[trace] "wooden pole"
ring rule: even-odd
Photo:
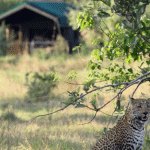
[[[23,35],[21,26],[19,26],[18,36],[19,40],[18,38],[19,42],[20,46],[19,45],[20,51],[19,49],[19,54],[22,54],[23,52],[23,45],[22,44],[23,40],[23,36],[22,33]]]
[[[6,40],[9,40],[10,36],[10,31],[8,26],[6,29]]]
[[[54,42],[56,31],[56,23],[54,21],[53,32],[52,39]]]

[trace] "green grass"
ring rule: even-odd
[[[77,88],[79,85],[75,85],[66,83],[68,76],[69,71],[73,69],[79,71],[77,78],[70,82],[77,83],[82,83],[88,71],[85,68],[90,56],[81,56],[81,57],[77,54],[73,56],[65,55],[58,55],[52,56],[47,60],[40,60],[35,57],[30,57],[26,55],[18,57],[14,56],[8,56],[4,58],[0,57],[0,98],[0,121],[1,125],[0,130],[0,148],[3,150],[7,149],[14,150],[83,150],[90,150],[95,143],[97,138],[103,133],[103,128],[107,126],[110,116],[105,115],[99,111],[96,118],[92,122],[88,124],[83,124],[90,121],[94,115],[94,112],[84,108],[78,108],[70,107],[64,110],[52,115],[44,117],[39,117],[35,119],[31,122],[31,120],[38,115],[43,115],[52,112],[61,108],[64,106],[62,102],[67,99],[67,91],[71,91]],[[27,91],[27,87],[25,85],[25,73],[32,71],[42,73],[47,72],[53,68],[59,74],[60,78],[57,88],[53,90],[53,96],[49,98],[48,104],[47,102],[30,103],[24,100]],[[110,93],[109,95],[106,93],[102,93],[98,99],[100,99],[104,102],[108,101],[116,93]],[[114,111],[114,107],[111,102],[107,107],[101,110],[106,113],[110,114]],[[147,86],[143,84],[139,90],[136,96],[141,96],[141,91],[147,92],[147,94],[149,90]],[[128,95],[132,92],[133,88],[131,88],[124,94],[124,99],[127,100],[128,99]],[[113,127],[115,124],[117,118],[113,117],[109,126],[109,127]],[[123,101],[125,105],[128,102]],[[150,128],[148,125],[148,132]],[[149,148],[147,146],[144,150]],[[87,103],[89,98],[87,97]],[[109,65],[105,63],[104,65]]]

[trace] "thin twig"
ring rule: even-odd
[[[140,34],[144,41],[145,41],[150,44],[150,41],[141,34],[143,33],[140,33]]]
[[[97,114],[98,111],[96,111],[94,116],[93,117],[90,121],[86,123],[80,124],[78,125],[83,125],[91,123],[95,118]]]
[[[115,113],[117,107],[116,107],[111,116],[107,125],[107,130],[108,128],[110,123],[114,113]]]
[[[100,27],[100,28],[104,34],[110,38],[109,34],[108,34],[103,30],[101,26]]]
[[[112,34],[109,28],[103,19],[102,20],[110,34],[112,35]]]
[[[132,83],[139,80],[140,79],[141,79],[149,75],[150,75],[150,72],[147,73],[143,74],[145,75],[142,75],[134,80],[130,82]]]
[[[121,93],[120,92],[109,101],[99,108],[97,109],[98,111],[103,108],[112,101],[117,97],[119,97],[117,96]]]
[[[133,98],[133,96],[136,91],[140,85],[141,84],[146,81],[149,81],[150,79],[150,77],[145,77],[147,78],[142,79],[138,84],[136,88],[133,93],[132,92],[131,98]]]
[[[86,105],[84,105],[85,107],[91,110],[95,111],[97,110]],[[110,114],[104,113],[104,112],[99,110],[99,112],[100,112],[106,115],[111,116]]]
[[[140,28],[140,30],[150,30],[150,27],[142,27],[144,28]]]
[[[68,82],[63,82],[65,83],[73,85],[84,85],[86,84],[81,84]]]
[[[120,92],[116,93],[118,94],[116,95],[109,101],[102,106],[103,107],[98,108],[98,111],[103,108],[112,101],[125,91],[126,89],[133,85],[138,83],[138,81],[134,81],[136,82],[129,82],[132,84],[127,85],[126,87],[125,85],[125,89],[124,87]]]
[[[71,105],[71,103],[62,108],[55,111],[54,112],[42,115],[39,115],[33,118],[30,122],[34,121],[36,118],[45,116],[54,114],[55,113],[56,113],[65,109],[69,106]]]

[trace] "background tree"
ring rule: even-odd
[[[1,0],[0,3],[0,13],[5,11],[9,9],[19,3],[23,1],[28,1],[26,0],[7,0],[7,1],[5,0]]]

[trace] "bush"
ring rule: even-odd
[[[70,51],[69,50],[69,48],[67,40],[65,40],[65,38],[60,35],[57,35],[56,42],[52,48],[52,51],[55,53],[61,54],[62,53]]]
[[[10,121],[14,121],[18,120],[18,118],[15,114],[13,110],[13,106],[6,102],[7,103],[1,104],[1,108],[3,111],[2,112],[2,116],[1,114],[0,119]]]
[[[30,101],[33,102],[44,101],[48,100],[50,93],[51,95],[51,90],[52,88],[56,87],[56,83],[58,79],[58,78],[56,74],[56,73],[45,74],[41,75],[38,73],[37,72],[35,73],[30,72],[26,74],[26,84],[28,87],[27,95],[25,99]],[[32,73],[33,74],[31,79],[30,77],[30,82],[29,79],[29,75]]]
[[[5,120],[16,121],[18,119],[16,115],[12,112],[7,112],[7,113],[2,115],[1,118]]]
[[[0,0],[0,13],[5,11],[9,9],[14,6],[23,1],[27,1],[25,0]]]
[[[44,49],[36,49],[33,54],[35,56],[39,59],[42,60],[48,60],[50,58],[51,54],[51,53],[48,52],[43,50]]]

